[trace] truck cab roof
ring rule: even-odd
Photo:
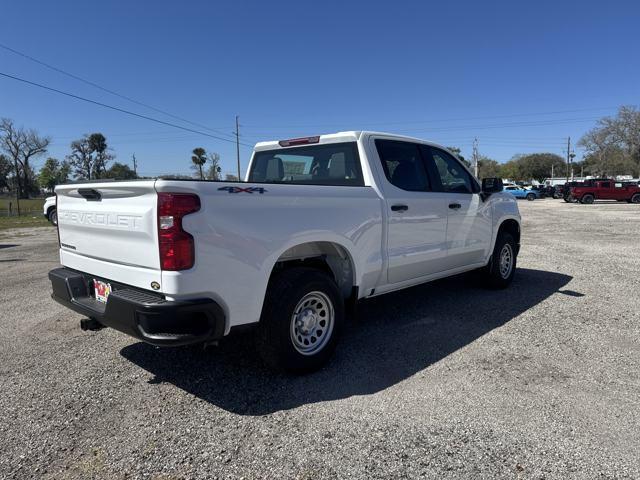
[[[255,143],[254,151],[260,151],[278,149],[309,144],[316,144],[345,142],[358,141],[365,135],[376,136],[431,145],[441,147],[443,146],[423,139],[391,133],[372,131],[366,131],[355,130],[351,131],[343,131],[334,133],[280,140],[267,141]]]

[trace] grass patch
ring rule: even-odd
[[[44,198],[37,198],[33,199],[20,199],[20,210],[22,215],[29,214],[35,217],[35,214],[42,214],[45,200]],[[17,206],[15,197],[2,197],[0,200],[0,217],[7,215],[11,203],[13,215],[17,213]]]
[[[34,215],[10,216],[12,217],[4,216],[0,216],[0,230],[12,229],[15,228],[38,227],[43,227],[48,226],[54,228],[42,214],[32,214]]]

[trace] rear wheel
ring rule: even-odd
[[[583,195],[580,201],[584,204],[593,204],[595,199],[594,195],[590,194],[587,194]]]
[[[339,336],[344,318],[344,303],[336,283],[324,272],[309,268],[291,268],[279,274],[270,282],[260,322],[256,334],[257,346],[264,360],[273,368],[299,373],[316,370],[328,361],[334,350]]]
[[[484,275],[488,282],[490,288],[500,289],[505,288],[511,283],[515,274],[517,258],[517,246],[515,240],[512,235],[506,232],[500,232],[497,238],[490,263],[483,270]]]
[[[536,197],[535,194],[531,193],[530,193],[526,195],[526,199],[529,201],[534,201]]]
[[[640,204],[640,193],[637,193],[633,195],[631,199],[631,203]]]

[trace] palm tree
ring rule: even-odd
[[[204,181],[203,169],[203,165],[207,162],[207,157],[205,149],[200,147],[198,147],[192,150],[193,155],[191,159],[194,165],[198,167],[200,175],[200,179]]]

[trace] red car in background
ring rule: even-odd
[[[632,203],[640,204],[640,186],[636,184],[617,182],[613,180],[601,180],[582,185],[571,186],[569,190],[569,198],[574,201],[578,201],[584,204],[591,204],[596,200],[610,200],[625,201]]]

